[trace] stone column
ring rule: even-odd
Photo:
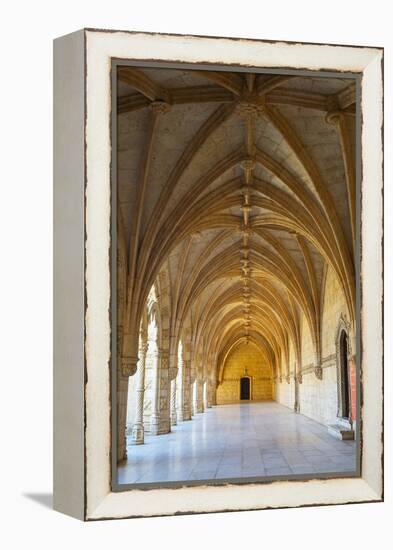
[[[208,407],[208,383],[206,379],[203,383],[203,403],[204,409],[207,409]]]
[[[195,381],[196,388],[195,393],[195,412],[198,413],[203,413],[204,411],[204,404],[203,385],[203,381],[197,378]]]
[[[207,408],[211,408],[212,406],[212,382],[208,379],[206,382],[206,406]]]
[[[300,385],[302,382],[302,376],[298,366],[295,365],[295,373],[294,377],[295,389],[295,398],[294,411],[298,413],[300,412]]]
[[[191,417],[195,415],[194,398],[194,382],[190,382],[189,388],[190,398],[190,413]]]
[[[179,353],[178,362],[178,373],[176,383],[176,403],[177,421],[182,421],[183,419],[184,390],[184,374],[183,357]]]
[[[217,394],[217,383],[215,377],[214,379],[210,381],[210,401],[212,406],[216,406],[217,404],[216,396]]]
[[[160,414],[159,413],[159,392],[160,370],[160,349],[155,349],[153,357],[153,370],[152,393],[151,407],[150,424],[150,433],[154,435],[158,435]]]
[[[177,425],[177,416],[176,405],[177,381],[175,377],[171,382],[171,390],[170,411],[170,417],[171,425],[173,426]]]
[[[117,328],[117,359],[118,363],[117,382],[117,422],[118,426],[117,441],[117,458],[119,463],[120,462],[127,459],[127,455],[126,420],[129,376],[124,374],[121,366],[122,364],[122,355],[121,357],[123,342],[123,327],[120,323]]]
[[[158,400],[158,406],[159,420],[157,434],[170,433],[170,390],[171,390],[169,374],[169,350],[161,350],[159,358],[159,377]]]
[[[127,449],[126,426],[127,403],[128,393],[128,376],[124,376],[119,371],[117,381],[117,403],[118,425],[117,450],[117,454],[118,462],[124,461],[127,457]]]
[[[181,413],[183,421],[191,420],[191,395],[190,372],[190,360],[183,360],[182,377],[182,408]]]
[[[139,361],[137,367],[137,377],[136,400],[136,407],[135,422],[132,428],[131,439],[131,443],[135,445],[139,445],[144,443],[144,435],[143,412],[144,404],[145,382],[145,374],[146,358],[148,346],[147,339],[147,335],[142,337],[142,344],[139,353]]]

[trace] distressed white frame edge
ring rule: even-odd
[[[80,519],[85,519],[85,462],[84,451],[85,445],[84,422],[84,340],[85,246],[84,230],[85,140],[85,75],[84,52],[85,34],[83,30],[54,40],[54,88],[53,92],[54,138],[54,194],[53,211],[54,215],[53,250],[54,255],[53,370],[53,486],[54,493],[53,506],[57,510]]]
[[[86,285],[87,299],[86,322],[86,356],[87,382],[85,391],[86,407],[86,519],[96,519],[253,509],[382,500],[383,490],[382,455],[382,245],[382,66],[382,50],[375,48],[261,42],[257,41],[86,30],[87,88],[86,160],[87,164],[86,199]],[[178,61],[194,63],[207,62],[224,64],[363,72],[362,95],[363,124],[362,129],[363,178],[362,187],[362,292],[363,392],[363,438],[362,477],[304,481],[280,481],[272,483],[218,486],[203,486],[171,489],[133,490],[113,493],[110,489],[110,375],[109,371],[110,341],[109,303],[110,297],[109,249],[110,243],[110,78],[111,58]]]

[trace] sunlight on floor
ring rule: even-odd
[[[356,455],[356,442],[337,440],[327,433],[327,428],[274,402],[218,406],[194,416],[192,421],[180,422],[169,434],[158,436],[147,436],[145,445],[138,446],[128,445],[128,461],[118,468],[118,482],[121,484],[254,477],[301,474],[351,472],[355,471]]]

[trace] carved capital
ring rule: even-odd
[[[136,373],[137,369],[137,367],[138,357],[126,356],[122,356],[121,359],[121,371],[123,376],[132,376]]]
[[[169,370],[169,378],[171,381],[176,379],[176,378],[178,374],[178,368],[176,367],[170,367]]]
[[[343,115],[341,111],[339,110],[333,110],[328,112],[325,118],[326,122],[333,125],[338,125]]]
[[[299,372],[295,377],[296,380],[298,384],[302,384],[302,373]]]
[[[286,379],[287,384],[290,384],[290,375],[288,375],[290,374],[286,375],[285,379]]]

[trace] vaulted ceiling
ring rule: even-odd
[[[256,342],[271,363],[288,354],[288,341],[296,348],[299,344],[299,318],[306,317],[317,353],[320,347],[322,285],[327,264],[333,269],[344,293],[350,314],[354,319],[355,161],[355,88],[352,80],[317,76],[309,77],[202,70],[124,67],[118,69],[118,169],[119,241],[128,270],[126,278],[127,324],[139,320],[150,288],[163,272],[168,282],[171,308],[171,332],[179,336],[185,323],[191,323],[194,348],[222,358],[238,343],[249,339]]]

